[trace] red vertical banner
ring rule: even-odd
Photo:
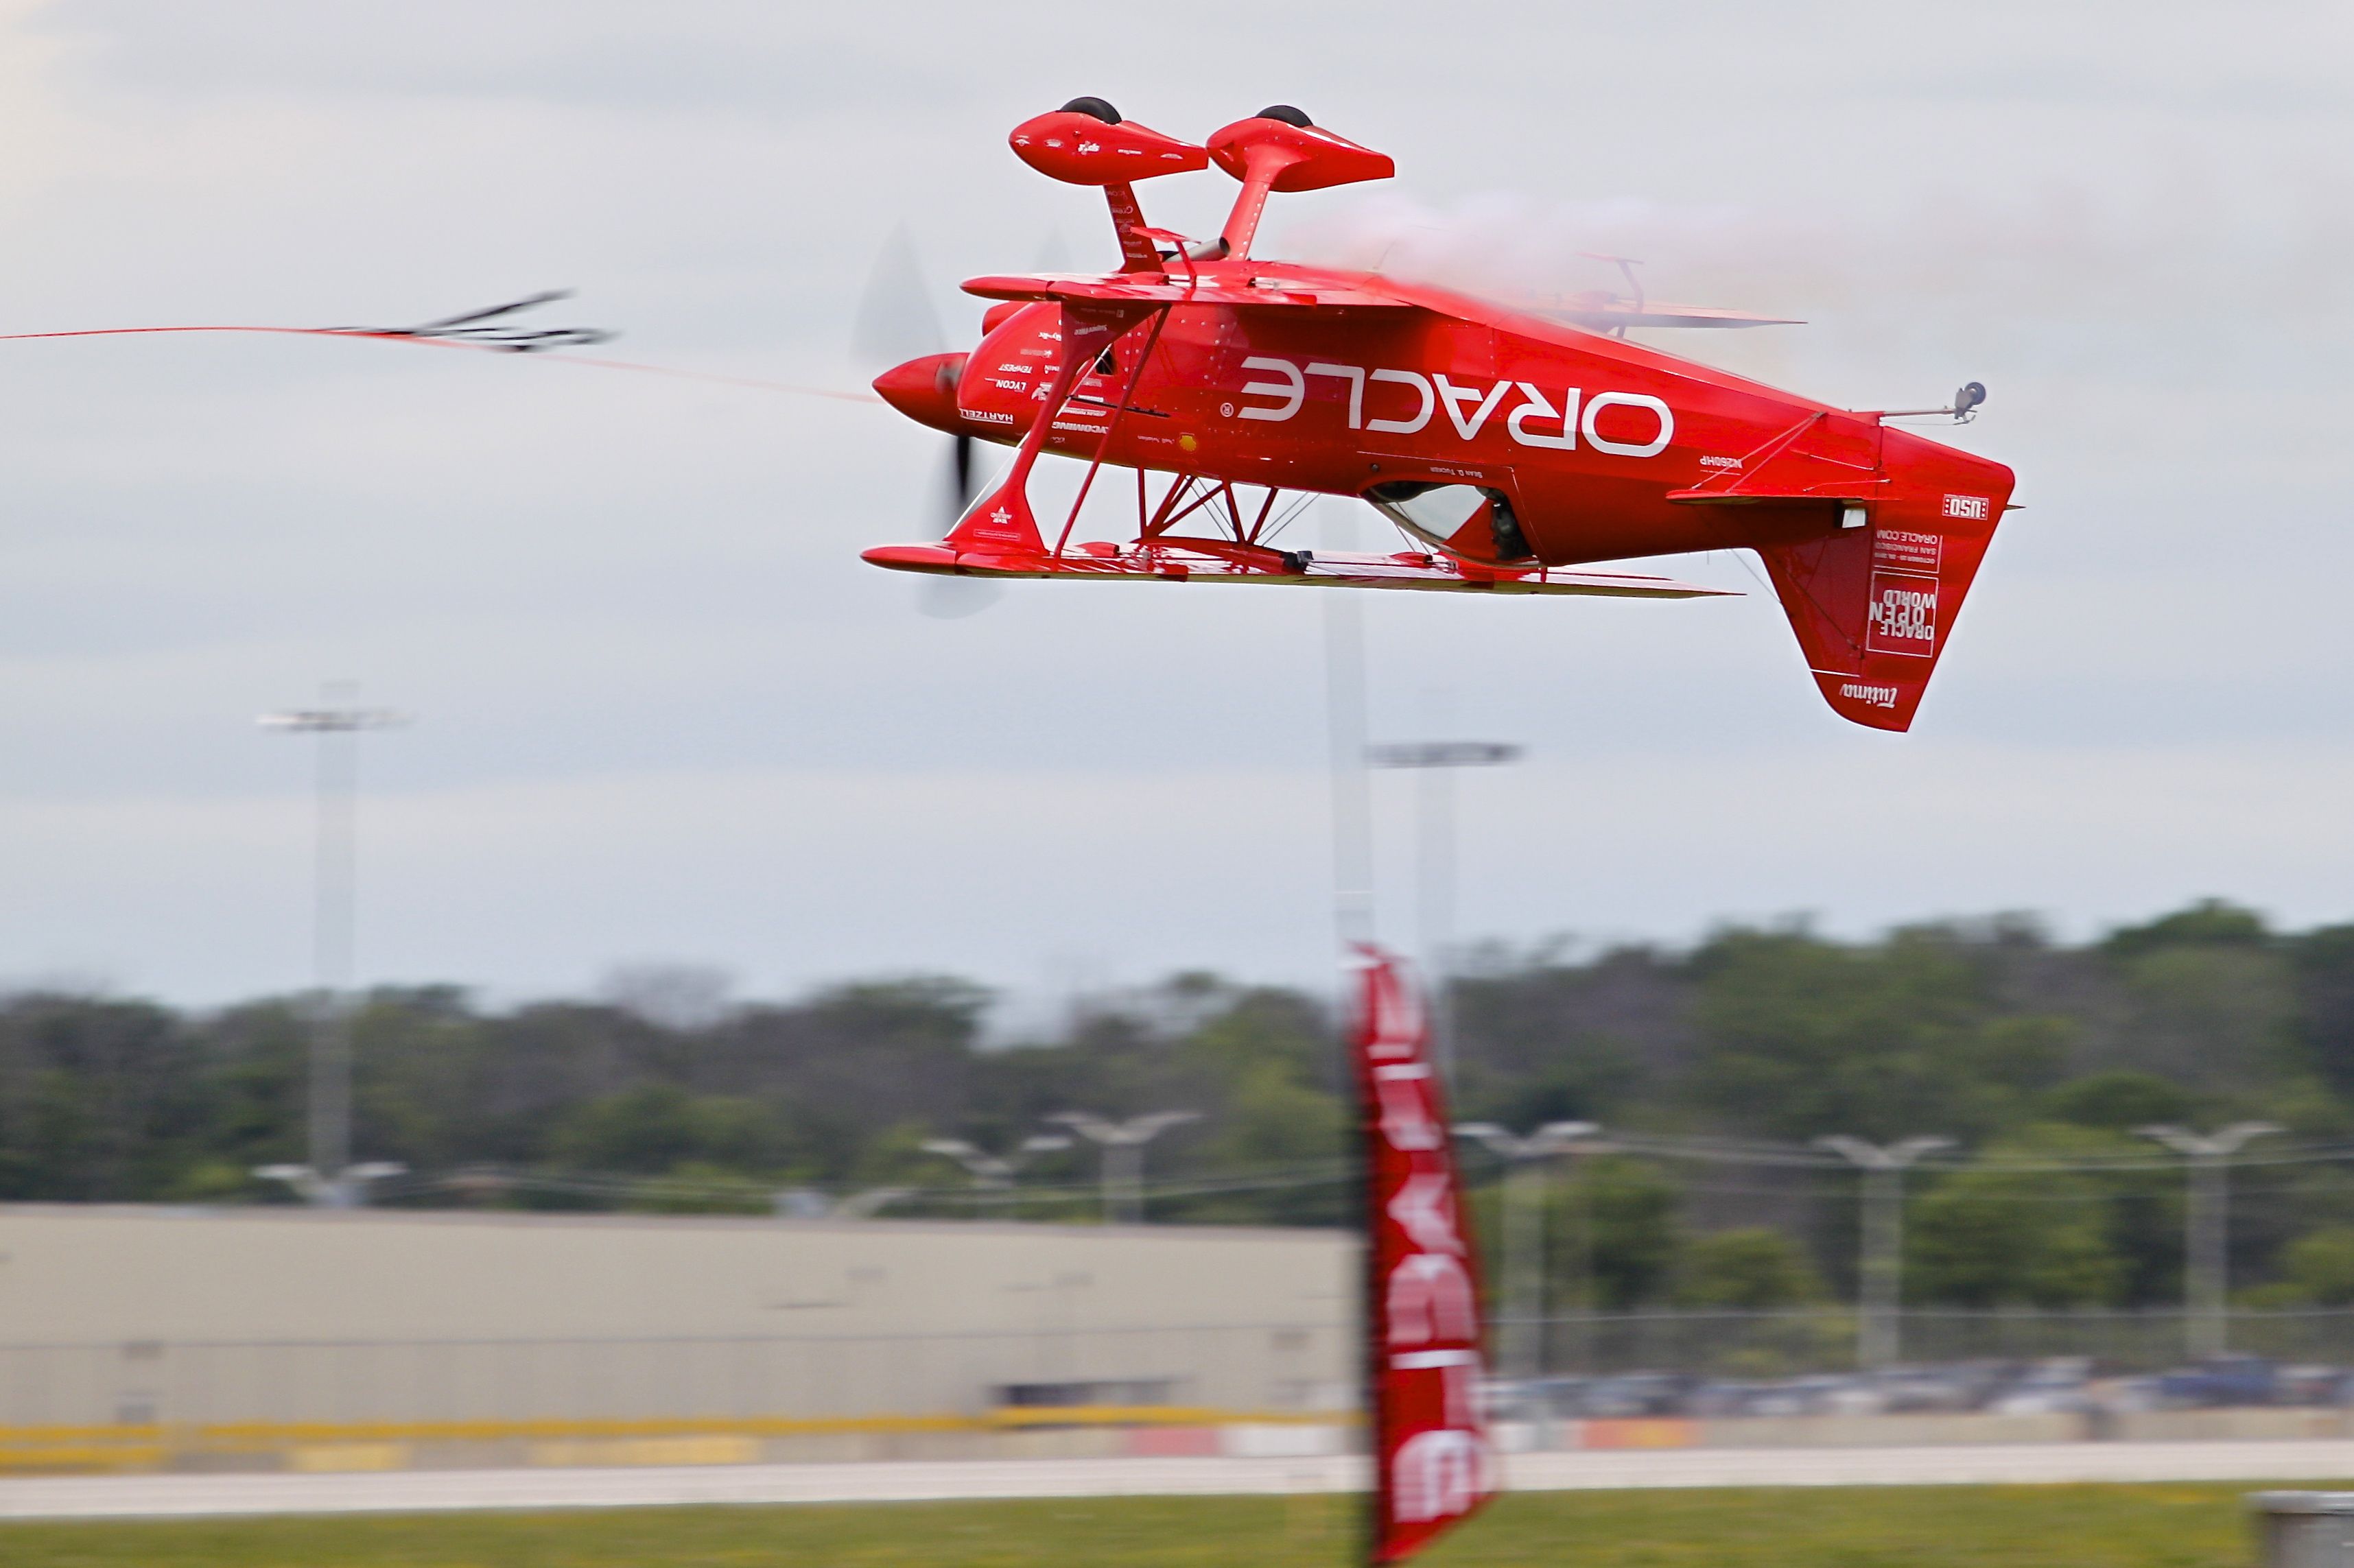
[[[1495,1491],[1495,1462],[1478,1400],[1485,1368],[1479,1271],[1460,1196],[1444,1090],[1431,1058],[1427,1011],[1398,960],[1375,947],[1358,948],[1359,981],[1351,1047],[1360,1107],[1368,1227],[1367,1354],[1375,1487],[1371,1562],[1401,1562],[1479,1507]]]

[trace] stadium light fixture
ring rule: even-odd
[[[346,701],[354,690],[345,683],[323,686],[320,705],[261,715],[256,722],[265,729],[315,737],[315,819],[313,979],[315,992],[310,1042],[307,1108],[310,1181],[293,1183],[309,1202],[339,1207],[365,1199],[366,1184],[351,1162],[351,1039],[348,999],[353,975],[355,893],[356,737],[362,731],[394,727],[408,721],[389,709],[362,707]]]
[[[2228,1277],[2228,1159],[2254,1139],[2285,1130],[2275,1123],[2243,1120],[2204,1136],[2169,1124],[2136,1128],[2137,1134],[2159,1141],[2186,1159],[2185,1345],[2193,1361],[2225,1354],[2229,1338]]]
[[[1430,1012],[1439,1070],[1451,1083],[1456,1065],[1450,989],[1456,874],[1455,772],[1462,768],[1508,765],[1524,755],[1521,746],[1484,741],[1419,741],[1369,745],[1364,761],[1373,768],[1411,770],[1416,777],[1419,842],[1416,860],[1418,941],[1425,972],[1429,976]]]
[[[1170,1110],[1142,1115],[1118,1122],[1087,1112],[1064,1112],[1045,1119],[1066,1127],[1101,1148],[1100,1175],[1103,1224],[1112,1224],[1117,1217],[1133,1224],[1143,1220],[1143,1147],[1166,1129],[1199,1118],[1199,1111]]]
[[[1895,1363],[1901,1350],[1902,1174],[1927,1155],[1954,1146],[1953,1139],[1933,1135],[1914,1136],[1882,1147],[1846,1134],[1815,1138],[1813,1146],[1840,1156],[1862,1173],[1859,1278],[1858,1360],[1861,1370],[1877,1372]]]
[[[1585,1141],[1602,1129],[1597,1123],[1584,1121],[1548,1122],[1524,1137],[1490,1121],[1458,1123],[1452,1129],[1457,1137],[1475,1139],[1507,1162],[1504,1198],[1504,1274],[1508,1308],[1505,1322],[1512,1330],[1502,1362],[1507,1375],[1532,1379],[1540,1371],[1543,1328],[1543,1213],[1545,1162],[1591,1146]]]
[[[922,1151],[955,1160],[971,1176],[975,1185],[992,1194],[991,1202],[1002,1204],[1010,1214],[1017,1199],[1015,1189],[1019,1171],[1038,1155],[1070,1149],[1074,1140],[1063,1135],[1041,1134],[1024,1139],[1009,1155],[995,1155],[966,1139],[951,1138],[928,1139],[918,1145]]]

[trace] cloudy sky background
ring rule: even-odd
[[[2018,469],[2019,494],[1911,736],[1857,730],[1822,707],[1771,598],[1659,605],[1384,596],[1366,605],[1377,736],[1445,731],[1527,744],[1527,763],[1464,783],[1460,927],[1470,937],[1690,939],[1714,921],[1808,911],[1838,932],[1946,914],[2031,908],[2075,936],[2215,892],[2300,924],[2354,918],[2347,431],[2354,427],[2354,30],[2343,7],[1960,6],[1284,5],[1235,26],[1166,8],[975,5],[94,0],[0,9],[0,331],[201,322],[401,323],[555,285],[581,291],[559,317],[623,329],[616,354],[689,369],[856,387],[849,321],[875,256],[905,224],[959,331],[978,319],[958,277],[1113,253],[1094,196],[1031,175],[1004,149],[1011,124],[1082,91],[1189,137],[1279,99],[1397,158],[1395,185],[1278,201],[1263,251],[1359,256],[1494,289],[1606,284],[1581,249],[1641,254],[1656,294],[1806,317],[1810,325],[1670,344],[1852,408],[1927,404],[1975,376],[1993,396],[1962,441]],[[1034,585],[967,621],[921,618],[913,584],[859,565],[857,548],[932,527],[941,443],[880,408],[549,363],[310,340],[220,336],[0,345],[0,982],[69,979],[198,1002],[302,984],[307,972],[309,758],[251,719],[342,677],[419,722],[366,743],[360,969],[371,980],[462,980],[504,999],[588,989],[617,964],[716,965],[761,995],[847,975],[952,969],[1035,997],[1200,966],[1312,980],[1329,952],[1320,606],[1313,594]],[[1381,782],[1384,925],[1410,935],[1408,794]],[[1214,230],[1233,186],[1213,172],[1146,188],[1155,221]],[[1665,569],[1755,589],[1742,561],[1718,556]]]

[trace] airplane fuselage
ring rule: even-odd
[[[1638,344],[1422,286],[1284,263],[1237,261],[1140,276],[977,279],[967,289],[1000,300],[973,351],[909,362],[875,383],[893,406],[938,429],[1020,445],[1051,408],[1037,451],[1209,482],[1366,498],[1468,570],[1550,567],[1734,547],[1758,551],[1826,700],[1845,716],[1879,728],[1906,727],[2011,493],[2011,471],[1865,413],[1845,411]],[[941,549],[869,556],[909,569],[1017,571],[1046,546],[1005,498],[983,499]],[[1433,492],[1474,504],[1436,523],[1411,514]],[[1066,336],[1083,331],[1087,365],[1063,387]]]
[[[1943,533],[1948,496],[1983,519],[1999,514],[2013,484],[2009,469],[1937,442],[1649,347],[1430,289],[1288,264],[1258,262],[1202,270],[1228,293],[1239,287],[1268,293],[1267,306],[1175,304],[1138,372],[1150,324],[1132,328],[1082,377],[1044,438],[1045,450],[1118,466],[1341,496],[1425,485],[1466,485],[1505,496],[1532,557],[1557,566],[1792,541],[1858,525],[1911,520]],[[907,391],[879,383],[896,407],[935,428],[1012,445],[1029,431],[1063,362],[1057,306],[1045,302],[997,306],[993,325],[956,368],[951,399],[937,375],[909,375]],[[1752,501],[1731,498],[1776,458],[1802,471]],[[1280,300],[1334,292],[1396,302],[1299,311]],[[1776,440],[1808,425],[1793,450],[1771,451]],[[1725,500],[1683,499],[1715,489]]]

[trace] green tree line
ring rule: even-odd
[[[2136,1306],[2180,1296],[2181,1175],[2137,1128],[2270,1120],[2283,1150],[2354,1142],[2354,925],[2281,932],[2252,912],[2212,900],[2073,946],[2016,916],[1908,927],[1866,941],[1838,941],[1800,926],[1727,927],[1690,947],[1485,948],[1464,964],[1449,995],[1458,1115],[1522,1128],[1575,1118],[1625,1134],[1805,1143],[1824,1135],[1952,1137],[1960,1152],[1908,1182],[1907,1296],[1951,1305]],[[361,999],[348,1021],[356,1065],[355,1153],[409,1167],[383,1201],[416,1204],[604,1205],[766,1212],[779,1192],[869,1193],[899,1214],[993,1215],[1007,1206],[925,1143],[948,1137],[1002,1152],[1051,1128],[1056,1113],[1198,1112],[1150,1148],[1152,1221],[1273,1224],[1348,1224],[1345,1107],[1330,997],[1192,974],[1075,1007],[1065,1024],[1010,1041],[987,1038],[988,992],[950,977],[889,979],[830,987],[789,1002],[729,1002],[649,980],[604,998],[488,1009],[457,988],[383,988]],[[302,1160],[310,999],[289,995],[201,1012],[103,995],[28,991],[0,999],[0,1200],[260,1203],[288,1196],[253,1170]],[[1776,1307],[1851,1289],[1856,1185],[1846,1170],[1600,1152],[1558,1163],[1543,1195],[1547,1298],[1553,1305]],[[2247,1299],[2274,1304],[2354,1304],[2354,1158],[2248,1166],[2234,1176],[2233,1279]],[[1026,1165],[1018,1213],[1042,1221],[1093,1218],[1094,1151],[1081,1142]],[[1466,1154],[1492,1219],[1494,1166]]]

